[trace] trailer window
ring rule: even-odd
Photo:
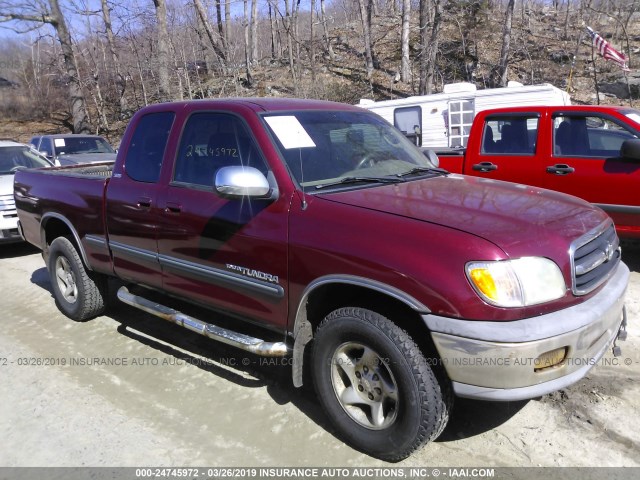
[[[475,113],[473,99],[450,101],[448,111],[449,143],[449,147],[466,147],[471,127]]]
[[[405,136],[418,146],[422,146],[422,118],[421,107],[417,106],[410,107],[405,107],[394,109],[394,126],[400,130]]]

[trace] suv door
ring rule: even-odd
[[[114,172],[113,177],[108,186],[106,213],[110,248],[112,252],[115,273],[122,278],[153,287],[161,287],[162,283],[161,269],[158,259],[157,242],[159,217],[158,194],[158,182],[171,128],[175,115],[173,111],[161,111],[146,114],[138,120],[133,133],[127,144],[123,172]]]
[[[187,119],[177,152],[174,170],[169,184],[163,193],[160,207],[161,233],[158,239],[159,256],[164,278],[163,289],[208,305],[265,323],[280,331],[286,329],[287,305],[285,293],[287,286],[287,229],[289,202],[276,194],[272,198],[226,197],[217,192],[214,186],[217,171],[226,166],[251,166],[257,168],[268,178],[273,178],[249,129],[241,117],[230,113],[196,112]],[[275,190],[275,180],[270,180],[271,184]]]
[[[465,161],[464,170],[465,174],[484,177],[536,186],[541,186],[544,180],[541,159],[536,155],[538,138],[539,113],[509,113],[492,115],[485,118],[479,154],[471,161]]]
[[[640,215],[637,188],[640,183],[640,165],[619,158],[620,148],[625,140],[639,137],[640,133],[613,116],[597,112],[558,112],[553,119],[553,155],[546,170],[544,187],[580,197],[603,208],[613,219],[617,227],[632,227],[637,230],[640,228]],[[635,207],[635,212],[630,211]]]

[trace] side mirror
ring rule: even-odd
[[[433,150],[429,149],[425,149],[424,148],[423,153],[434,167],[438,168],[439,166],[439,159],[437,155]]]
[[[271,191],[271,187],[266,177],[257,169],[253,167],[233,166],[219,168],[215,178],[215,188],[217,192],[223,195],[234,197],[267,197]]]
[[[640,139],[630,139],[623,142],[620,151],[620,158],[633,161],[640,161]]]

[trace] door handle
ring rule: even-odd
[[[493,171],[498,169],[498,166],[490,162],[480,162],[482,163],[474,164],[472,167],[473,170],[482,172],[486,172]]]
[[[139,197],[137,200],[137,204],[138,208],[150,208],[152,202],[151,198],[147,197]]]
[[[165,210],[166,213],[180,213],[182,208],[180,203],[168,202],[167,203]]]
[[[555,164],[557,165],[549,166],[545,169],[547,173],[558,175],[565,175],[570,174],[575,172],[575,168],[568,166],[570,165],[564,164]]]

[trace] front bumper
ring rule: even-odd
[[[0,211],[0,243],[19,242],[23,240],[18,229],[18,218],[15,209],[11,210],[4,210]]]
[[[584,302],[566,309],[537,317],[510,322],[494,322],[459,320],[427,314],[422,317],[429,329],[443,365],[452,383],[454,391],[460,397],[499,401],[512,401],[533,398],[561,389],[578,381],[596,364],[616,339],[623,323],[624,313],[624,300],[629,278],[629,270],[624,263],[620,263],[615,273],[598,293]],[[559,365],[539,369],[536,360],[541,354],[564,347],[568,350],[564,359]]]

